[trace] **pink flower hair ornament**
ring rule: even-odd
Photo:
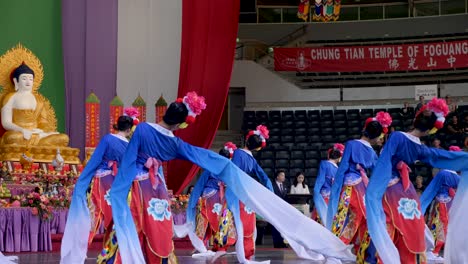
[[[249,131],[246,137],[246,141],[247,140],[253,135],[257,135],[261,138],[262,142],[262,148],[266,147],[266,141],[269,137],[269,131],[267,127],[263,125],[260,125],[256,127],[256,130],[253,130]]]
[[[438,98],[434,98],[428,103],[427,104],[427,110],[434,112],[437,118],[435,125],[436,128],[439,129],[443,128],[445,120],[445,116],[449,113],[449,109],[445,100],[443,99]]]
[[[202,111],[206,109],[206,107],[205,98],[202,96],[198,96],[196,92],[188,92],[187,95],[182,98],[178,98],[175,102],[182,103],[187,107],[188,112],[188,116],[186,117],[185,124],[181,124],[180,128],[184,128],[186,127],[190,124],[194,123],[197,115],[201,114]]]
[[[457,146],[450,146],[449,149],[449,151],[458,152],[463,150],[459,147]]]
[[[138,117],[140,114],[137,108],[133,107],[129,107],[124,109],[124,115],[127,116],[131,117],[133,120],[133,125],[135,126],[139,124],[139,121]]]
[[[232,159],[234,152],[237,148],[237,146],[232,142],[228,142],[224,144],[224,149],[228,151],[230,154],[230,158]]]
[[[386,134],[388,133],[388,128],[392,123],[392,118],[390,114],[386,112],[382,111],[381,111],[377,113],[375,117],[371,117],[366,120],[364,127],[365,129],[370,122],[375,121],[379,122],[383,128],[383,133]]]

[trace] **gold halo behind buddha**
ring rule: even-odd
[[[3,55],[0,58],[0,85],[3,89],[3,93],[15,92],[15,88],[13,83],[10,79],[10,75],[13,70],[20,66],[23,62],[31,68],[34,72],[34,78],[33,91],[37,91],[42,83],[44,75],[43,67],[40,61],[30,50],[26,48],[19,42],[17,45],[9,50]]]

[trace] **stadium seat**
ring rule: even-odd
[[[274,128],[268,127],[269,129],[269,134],[270,136],[275,135],[281,135],[281,129],[279,128]]]
[[[293,143],[294,141],[294,136],[290,135],[285,135],[281,136],[281,142],[284,143]]]
[[[309,135],[309,141],[313,143],[317,142],[321,142],[322,138],[321,140],[321,136],[317,135]]]
[[[308,127],[311,128],[320,128],[321,124],[320,125],[320,121],[309,121],[308,123]]]
[[[262,150],[258,152],[260,157],[260,159],[273,159],[271,160],[275,159],[275,152],[272,150]]]
[[[308,168],[304,170],[305,177],[310,178],[316,178],[317,176],[318,169],[314,168]]]
[[[298,110],[294,112],[295,118],[297,120],[306,121],[307,119],[307,112],[304,110]]]
[[[243,117],[244,119],[244,121],[255,121],[256,119],[255,115],[255,111],[244,111]]]
[[[304,163],[306,169],[307,168],[318,168],[319,166],[319,160],[318,158],[316,159],[306,159]]]
[[[270,121],[281,121],[281,112],[279,111],[269,111],[269,112],[268,116]]]
[[[309,110],[307,114],[308,116],[308,120],[313,121],[319,121],[320,119],[320,111],[318,110]]]
[[[304,152],[301,150],[291,150],[290,155],[291,159],[304,159]]]
[[[274,169],[275,168],[275,164],[273,160],[271,159],[264,159],[266,160],[261,160],[259,161],[259,165],[263,168],[270,168]]]
[[[305,121],[296,121],[294,126],[297,128],[307,128],[307,122]]]
[[[280,159],[288,159],[286,160],[290,159],[290,152],[285,150],[279,150],[281,151],[277,151],[275,156],[277,160]]]
[[[294,133],[294,132],[293,128],[282,128],[281,131],[281,135],[293,135]]]
[[[275,162],[275,167],[278,168],[289,168],[289,160],[287,159],[277,159]]]
[[[280,143],[281,141],[281,136],[275,135],[271,135],[269,139],[268,138],[268,143]]]
[[[295,126],[294,121],[283,121],[282,124],[282,128],[294,128]]]
[[[307,134],[308,136],[315,135],[321,135],[321,129],[316,127],[311,127],[313,128],[308,128],[307,130]]]
[[[257,111],[255,112],[256,118],[256,120],[260,122],[265,122],[263,121],[267,122],[268,120],[268,112],[266,111]]]
[[[294,138],[294,142],[297,143],[304,143],[308,141],[308,140],[307,136],[303,135],[296,135]]]
[[[290,163],[289,167],[292,168],[298,168],[303,169],[304,167],[304,161],[301,159],[293,159],[289,161],[291,162]]]
[[[297,128],[294,130],[294,134],[297,136],[300,136],[307,135],[307,129],[305,128]]]
[[[294,115],[293,111],[282,111],[282,120],[285,121],[294,121]]]
[[[306,161],[310,159],[320,159],[320,151],[318,150],[306,150],[304,154],[305,154],[305,157]]]

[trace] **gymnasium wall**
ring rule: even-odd
[[[340,101],[340,88],[322,89],[302,89],[275,73],[252,61],[239,60],[234,63],[231,87],[245,87],[246,95],[246,104],[251,105],[257,103],[276,103],[280,102],[285,103],[289,102],[293,103],[302,102],[315,102],[315,106],[321,102]],[[391,86],[387,87],[343,88],[343,101],[361,101],[384,100],[405,100],[414,101],[415,91],[415,86]],[[454,84],[442,84],[440,87],[440,96],[444,96],[448,94],[457,97],[463,97],[468,96],[468,83],[458,83]]]

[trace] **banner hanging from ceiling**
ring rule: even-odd
[[[468,68],[468,40],[461,40],[457,41],[435,42],[412,44],[377,45],[367,46],[339,46],[296,48],[274,48],[275,71],[281,71],[312,72],[384,72],[417,71],[449,69],[460,68]]]

